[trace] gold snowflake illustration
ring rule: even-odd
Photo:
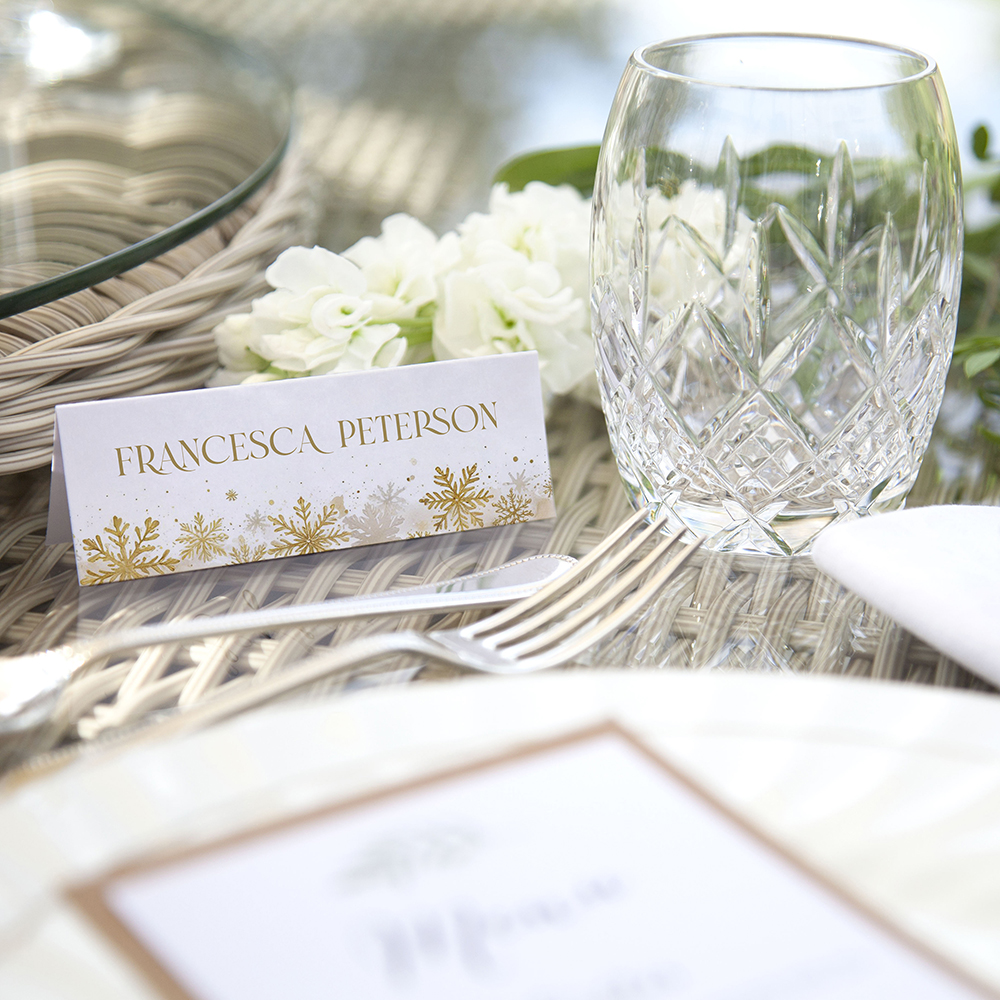
[[[480,480],[476,464],[463,468],[460,479],[456,481],[449,468],[436,467],[435,485],[442,487],[441,491],[430,491],[418,500],[432,511],[436,509],[442,512],[433,516],[434,531],[455,530],[460,531],[483,526],[483,507],[492,500],[493,494],[483,486],[477,490],[473,488]]]
[[[349,540],[351,534],[335,523],[345,510],[342,503],[338,503],[338,499],[327,505],[313,518],[312,505],[301,496],[294,508],[292,517],[286,519],[283,515],[269,517],[276,533],[285,537],[271,544],[270,553],[274,556],[300,555],[327,551]]]
[[[171,573],[179,564],[179,560],[171,557],[168,550],[161,550],[151,543],[159,538],[159,521],[147,517],[143,528],[135,527],[136,542],[131,541],[128,532],[131,524],[114,515],[111,525],[104,527],[110,539],[107,545],[99,534],[94,538],[83,538],[82,546],[95,562],[107,564],[107,569],[89,569],[82,583],[88,585],[138,579],[155,574]],[[150,553],[157,553],[155,557],[149,558]]]
[[[226,499],[230,501],[235,501],[238,497],[237,491],[231,489],[226,492]]]
[[[177,541],[182,547],[180,554],[182,558],[207,562],[218,556],[225,554],[224,544],[228,539],[228,534],[222,528],[223,518],[218,518],[208,522],[200,512],[196,512],[192,522],[184,522],[180,524],[180,534]]]
[[[252,544],[242,534],[238,536],[236,545],[230,549],[229,556],[236,563],[256,562],[265,559],[267,552],[267,547],[264,543]]]
[[[531,497],[515,492],[513,486],[507,493],[498,497],[493,504],[496,515],[493,525],[508,525],[526,522],[531,519],[532,513]]]

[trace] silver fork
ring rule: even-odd
[[[323,651],[261,681],[232,681],[213,697],[150,728],[152,736],[199,727],[236,714],[297,689],[390,653],[412,653],[469,670],[506,675],[531,673],[567,663],[634,616],[677,573],[701,544],[701,539],[679,548],[685,529],[663,539],[596,596],[595,592],[626,567],[646,541],[663,527],[664,518],[656,520],[631,539],[626,538],[650,513],[648,507],[637,512],[563,575],[535,594],[493,615],[463,627],[419,633],[411,631],[377,634]],[[673,556],[661,566],[664,555]]]
[[[88,666],[111,656],[142,648],[286,627],[335,622],[373,616],[438,612],[502,606],[532,594],[576,564],[573,558],[552,553],[519,558],[495,568],[443,581],[377,593],[331,599],[313,604],[269,607],[251,611],[186,620],[176,620],[96,635],[88,639],[50,649],[0,658],[0,734],[25,730],[48,718],[62,689]]]

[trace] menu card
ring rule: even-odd
[[[698,786],[621,730],[608,726],[346,805],[340,805],[172,857],[137,862],[70,891],[71,897],[171,1000],[247,1000],[361,998],[565,1000],[891,1000],[967,1000],[998,995],[971,981],[832,886],[716,802]]]

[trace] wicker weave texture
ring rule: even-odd
[[[583,555],[630,512],[614,466],[600,413],[585,404],[564,402],[553,412],[549,432],[558,519],[430,538],[78,590],[67,547],[45,548],[41,538],[45,516],[22,499],[20,516],[0,534],[0,627],[6,652],[31,651],[102,631],[191,616],[217,614],[279,604],[302,603],[434,581],[498,564],[509,558],[546,551]],[[707,553],[697,557],[640,619],[590,652],[580,665],[622,667],[736,668],[842,674],[986,689],[983,683],[888,620],[816,570],[809,558],[783,559]],[[352,622],[205,641],[186,648],[154,647],[98,665],[67,688],[51,726],[7,749],[8,758],[97,740],[103,741],[151,720],[157,711],[200,705],[222,686],[240,685],[288,666],[322,645],[340,643],[378,629],[458,625],[461,616],[420,616],[391,621]],[[362,685],[458,676],[455,670],[396,656],[319,686],[324,695]],[[38,476],[36,507],[43,507],[44,477]]]
[[[50,464],[54,407],[62,403],[200,387],[217,364],[212,329],[226,313],[243,307],[264,289],[263,270],[283,248],[309,240],[314,222],[307,174],[301,156],[291,153],[271,184],[219,223],[171,251],[96,286],[0,321],[0,476]]]
[[[41,470],[0,478],[0,646],[7,653],[40,649],[104,630],[175,618],[362,593],[442,579],[536,551],[584,554],[629,513],[598,410],[565,401],[556,407],[548,428],[558,520],[94,588],[80,591],[67,547],[45,548],[43,541],[48,482]],[[60,303],[58,310],[18,318],[39,326],[0,331],[0,410],[0,471],[25,470],[48,463],[52,407],[64,391],[116,395],[198,385],[215,358],[209,333],[217,318],[259,290],[260,265],[288,242],[298,242],[305,194],[301,166],[290,159],[274,191],[204,245],[181,248],[185,256],[152,262],[121,279]],[[983,689],[983,684],[817,572],[808,559],[788,560],[701,555],[639,620],[589,653],[588,665],[832,672]],[[414,88],[406,93],[389,79],[393,95],[332,93],[313,86],[302,102],[302,136],[311,167],[321,175],[326,209],[324,242],[336,249],[377,228],[379,219],[393,211],[407,210],[440,227],[462,206],[473,207],[487,181],[476,160],[491,157],[489,133],[475,111]],[[0,760],[33,754],[40,767],[90,744],[103,744],[171,709],[201,704],[221,688],[283,669],[319,645],[344,641],[387,625],[383,621],[217,640],[182,649],[153,648],[95,667],[68,688],[48,729],[0,749]],[[326,5],[310,0],[277,7],[273,2],[162,0],[161,6],[221,30],[289,45],[306,31],[369,27],[374,31],[407,19],[420,22],[423,44],[438,46],[450,23],[532,17],[593,7],[589,0],[546,5],[537,0],[500,5],[447,3]],[[1000,502],[1000,484],[990,471],[997,458],[978,441],[961,455],[962,474],[943,480],[934,459],[928,460],[915,490],[916,502]],[[380,662],[323,686],[324,693],[357,686],[456,676],[451,669],[399,659]],[[82,351],[79,365],[50,371],[54,355]],[[410,57],[449,75],[453,69],[435,48],[436,58]],[[432,619],[422,615],[393,623],[400,628],[426,628]],[[439,620],[444,628],[458,623],[459,615]],[[22,368],[7,373],[13,357]]]

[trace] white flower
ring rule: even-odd
[[[522,253],[532,262],[546,262],[556,266],[564,284],[572,288],[575,295],[586,302],[589,298],[589,267],[590,201],[569,185],[556,187],[540,182],[529,182],[522,192],[511,193],[506,184],[494,185],[490,196],[489,214],[473,213],[458,228],[466,247],[488,241],[499,241]]]
[[[449,234],[441,240],[427,227],[411,216],[401,213],[385,218],[380,236],[362,238],[342,255],[359,267],[367,282],[367,295],[377,319],[394,321],[414,319],[420,310],[434,302],[437,292],[437,276],[454,265],[458,257],[457,236]]]
[[[355,296],[338,293],[332,293],[321,296],[312,306],[309,320],[314,330],[327,338],[339,343],[344,343],[351,338],[352,333],[368,321],[373,312],[372,303]]]
[[[590,206],[574,189],[532,182],[521,192],[511,193],[503,183],[492,188],[489,214],[473,213],[458,227],[461,259],[439,282],[438,308],[434,320],[433,348],[436,358],[470,357],[527,350],[537,350],[542,381],[547,390],[561,394],[570,392],[593,372],[593,353],[586,302],[589,295],[588,253]]]
[[[366,288],[364,277],[356,266],[341,256],[318,246],[310,248],[292,247],[284,251],[265,271],[265,278],[273,288],[285,290],[295,296],[311,297],[313,301],[330,291],[354,295],[360,295]]]
[[[471,357],[536,349],[543,385],[557,393],[568,393],[593,367],[592,345],[587,331],[584,304],[563,281],[555,266],[546,262],[532,262],[526,255],[498,241],[486,241],[475,247],[470,267],[448,273],[443,279],[439,305],[434,321],[434,355],[440,359]]]
[[[543,383],[550,392],[567,393],[594,375],[587,300],[589,296],[588,253],[590,205],[573,188],[530,183],[523,192],[511,194],[505,184],[493,187],[489,214],[474,213],[455,231],[440,238],[413,217],[398,213],[384,220],[380,236],[363,238],[339,256],[319,247],[287,249],[264,273],[273,291],[254,301],[249,312],[230,316],[214,330],[222,366],[212,384],[229,384],[395,365],[426,359],[431,349],[439,360],[536,349]]]
[[[260,369],[260,358],[250,350],[250,314],[230,314],[213,330],[221,364],[235,375],[245,372],[254,372]]]
[[[353,262],[322,248],[293,247],[283,252],[264,274],[273,291],[252,302],[250,313],[229,315],[214,331],[223,368],[212,380],[214,385],[266,381],[281,378],[398,365],[407,347],[397,324],[379,321],[369,297],[366,276]]]

